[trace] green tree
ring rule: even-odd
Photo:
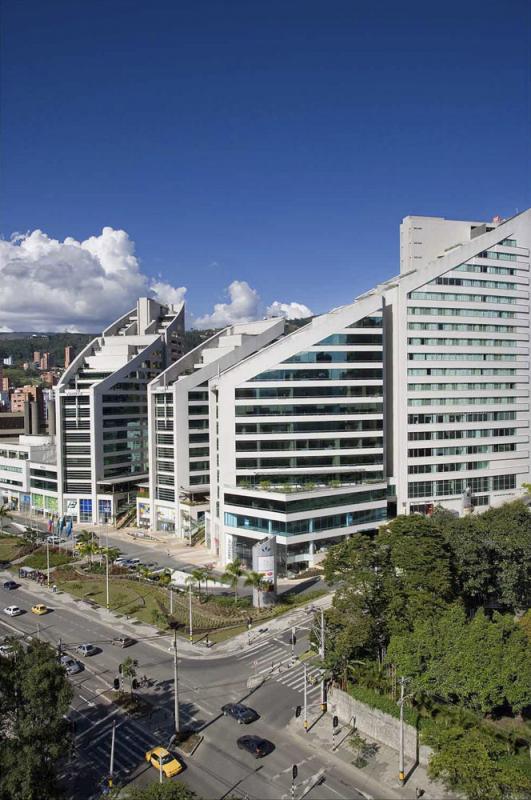
[[[208,581],[214,579],[213,576],[213,568],[210,566],[206,566],[208,567],[204,567],[205,594],[208,596]]]
[[[411,678],[411,687],[416,693],[433,692],[449,702],[458,702],[467,707],[486,714],[508,705],[515,712],[521,712],[531,701],[531,647],[524,632],[509,615],[495,613],[491,620],[480,610],[471,621],[467,621],[464,609],[457,604],[449,607],[439,618],[430,616],[425,619],[419,619],[411,631],[393,636],[388,647],[387,660],[395,665],[398,673]]]
[[[242,564],[241,560],[237,558],[227,564],[223,575],[223,579],[233,590],[235,594],[234,600],[236,604],[238,598],[238,586],[239,580],[243,573]]]
[[[3,533],[4,527],[4,523],[8,520],[12,519],[12,515],[9,512],[7,503],[3,503],[0,507],[0,533]]]
[[[182,783],[172,782],[169,781],[161,784],[154,782],[145,787],[128,787],[127,796],[130,800],[201,800],[195,793]]]
[[[449,789],[462,792],[471,800],[504,800],[528,797],[531,790],[531,779],[513,760],[509,761],[505,745],[487,731],[478,727],[466,729],[455,725],[447,728],[439,727],[434,729],[428,742],[436,751],[430,760],[428,770],[430,777],[443,781]]]
[[[451,550],[454,575],[458,591],[465,601],[468,607],[473,609],[485,604],[507,610],[526,609],[531,603],[531,515],[526,505],[520,501],[515,501],[487,511],[479,515],[444,521],[439,527]]]
[[[197,584],[198,594],[201,595],[201,584],[205,579],[205,572],[204,568],[200,567],[195,567],[191,572],[189,578],[187,578],[187,582],[189,582]]]
[[[130,693],[132,696],[133,690],[133,682],[137,674],[138,661],[128,656],[122,664],[122,676],[129,681],[130,687]]]
[[[56,775],[56,769],[58,762],[68,750],[70,738],[66,717],[72,697],[72,689],[63,669],[58,663],[55,650],[45,642],[33,640],[25,650],[20,642],[12,640],[13,654],[10,658],[0,658],[0,729],[5,733],[0,748],[0,797],[4,800],[32,800],[45,797],[54,800],[61,796]]]
[[[376,547],[382,551],[380,561],[387,561],[387,590],[388,604],[386,616],[390,633],[411,629],[417,618],[439,613],[454,596],[450,564],[451,555],[449,546],[438,528],[430,519],[417,515],[398,517],[387,525],[380,528],[375,541]]]
[[[249,571],[246,575],[244,583],[245,586],[250,586],[257,591],[258,604],[258,608],[260,611],[263,593],[270,584],[264,579],[264,574],[256,571]]]

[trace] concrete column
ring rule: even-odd
[[[47,411],[48,427],[48,431],[49,435],[55,435],[56,431],[56,419],[55,400],[47,400]]]
[[[31,420],[30,403],[27,399],[24,404],[24,434],[31,434]]]
[[[34,436],[39,433],[39,410],[37,402],[33,401],[30,403],[31,415],[31,432]]]

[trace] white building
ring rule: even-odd
[[[20,435],[18,439],[0,440],[0,504],[7,504],[11,509],[29,513],[33,511],[40,515],[56,513],[58,509],[56,447],[53,437],[38,435]]]
[[[137,484],[148,477],[147,384],[183,353],[182,335],[184,331],[184,303],[177,307],[163,306],[150,298],[139,298],[136,307],[112,324],[77,356],[63,374],[56,388],[56,405],[59,512],[77,522],[100,522],[117,518],[120,514],[130,514],[134,519]]]
[[[280,571],[313,565],[332,543],[362,530],[375,530],[386,517],[417,510],[429,514],[435,503],[462,512],[466,493],[473,507],[495,505],[517,496],[529,473],[529,249],[531,245],[531,214],[531,209],[510,219],[490,224],[408,216],[401,227],[401,275],[360,296],[351,304],[324,315],[209,380],[211,505],[208,524],[210,544],[225,563],[237,556],[250,565],[252,544],[268,536],[276,536]]]
[[[216,334],[179,359],[150,383],[148,396],[149,406],[149,481],[141,488],[137,501],[137,518],[139,524],[157,530],[176,532],[181,537],[188,537],[207,511],[210,486],[208,381],[220,372],[268,344],[284,332],[284,320],[270,319],[246,324],[235,324]]]

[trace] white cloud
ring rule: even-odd
[[[0,333],[9,333],[13,332],[11,328],[2,325],[1,327],[0,325]]]
[[[260,318],[260,299],[256,290],[252,289],[246,281],[234,280],[227,289],[230,299],[229,303],[216,303],[212,313],[195,319],[194,327],[217,328],[237,323],[250,322]]]
[[[168,284],[158,281],[151,286],[149,279],[141,270],[134,243],[125,231],[105,227],[100,234],[80,242],[68,236],[62,243],[39,230],[15,235],[8,241],[0,240],[0,319],[5,326],[16,330],[62,331],[69,330],[97,332],[134,305],[138,297],[153,292],[158,299],[165,298],[165,302],[175,302],[169,298],[182,298],[186,290],[182,287],[176,289]]]
[[[266,310],[266,315],[269,317],[284,317],[289,320],[295,319],[299,319],[313,316],[313,311],[304,304],[296,302],[283,303],[275,300]]]
[[[151,289],[154,299],[163,304],[172,305],[178,305],[185,300],[184,299],[187,289],[186,287],[174,287],[170,284],[160,281],[152,282]]]

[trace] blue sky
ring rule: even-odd
[[[444,3],[271,0],[267,2],[207,0],[92,0],[88,2],[27,0],[4,4],[2,58],[2,235],[41,229],[51,238],[85,240],[107,227],[124,230],[135,243],[142,275],[186,289],[188,307],[197,317],[211,313],[214,304],[227,302],[226,289],[234,281],[246,281],[267,305],[274,300],[304,303],[317,313],[340,304],[398,271],[398,224],[407,213],[474,219],[508,216],[529,205],[530,170],[529,3],[525,0],[449,0]],[[7,325],[21,328],[11,313]]]

